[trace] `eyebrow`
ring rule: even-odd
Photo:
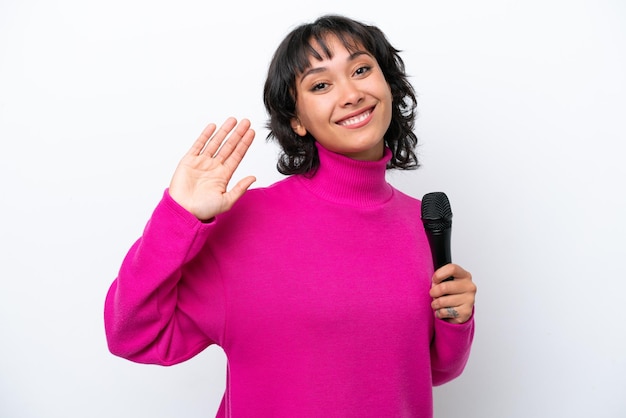
[[[300,78],[300,83],[302,83],[306,77],[316,74],[321,73],[327,70],[327,67],[321,66],[323,67],[312,67],[307,70],[303,72]],[[348,62],[353,61],[362,55],[366,55],[372,57],[374,57],[366,51],[359,50],[354,52],[349,55],[346,61]]]

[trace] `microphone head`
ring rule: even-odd
[[[452,228],[451,227],[453,214],[452,213],[449,201],[445,193],[441,192],[432,192],[424,195],[422,200],[421,211],[421,217],[426,230],[432,232],[438,232]]]

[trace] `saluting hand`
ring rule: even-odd
[[[240,198],[256,179],[253,175],[243,178],[229,192],[227,188],[233,174],[245,155],[255,136],[255,132],[250,128],[251,124],[249,120],[243,119],[237,124],[235,117],[229,117],[217,131],[214,122],[208,125],[179,163],[172,178],[169,188],[169,195],[184,208],[201,220],[205,221],[230,209],[236,201]]]

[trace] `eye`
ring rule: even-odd
[[[328,84],[324,82],[320,82],[313,85],[310,90],[313,91],[321,91],[325,89],[328,85]]]
[[[362,66],[356,69],[355,74],[356,75],[361,75],[365,74],[370,71],[372,67],[370,66],[364,65],[366,66]]]

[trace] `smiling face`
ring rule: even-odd
[[[357,160],[368,160],[373,161],[382,158],[384,150],[384,136],[390,124],[392,112],[392,93],[376,60],[370,53],[360,47],[350,52],[336,36],[330,34],[325,40],[332,57],[321,54],[322,61],[310,56],[310,67],[296,78],[296,118],[292,119],[291,126],[298,135],[303,136],[310,133],[320,145],[329,150]],[[314,42],[313,46],[318,52],[323,50]]]

